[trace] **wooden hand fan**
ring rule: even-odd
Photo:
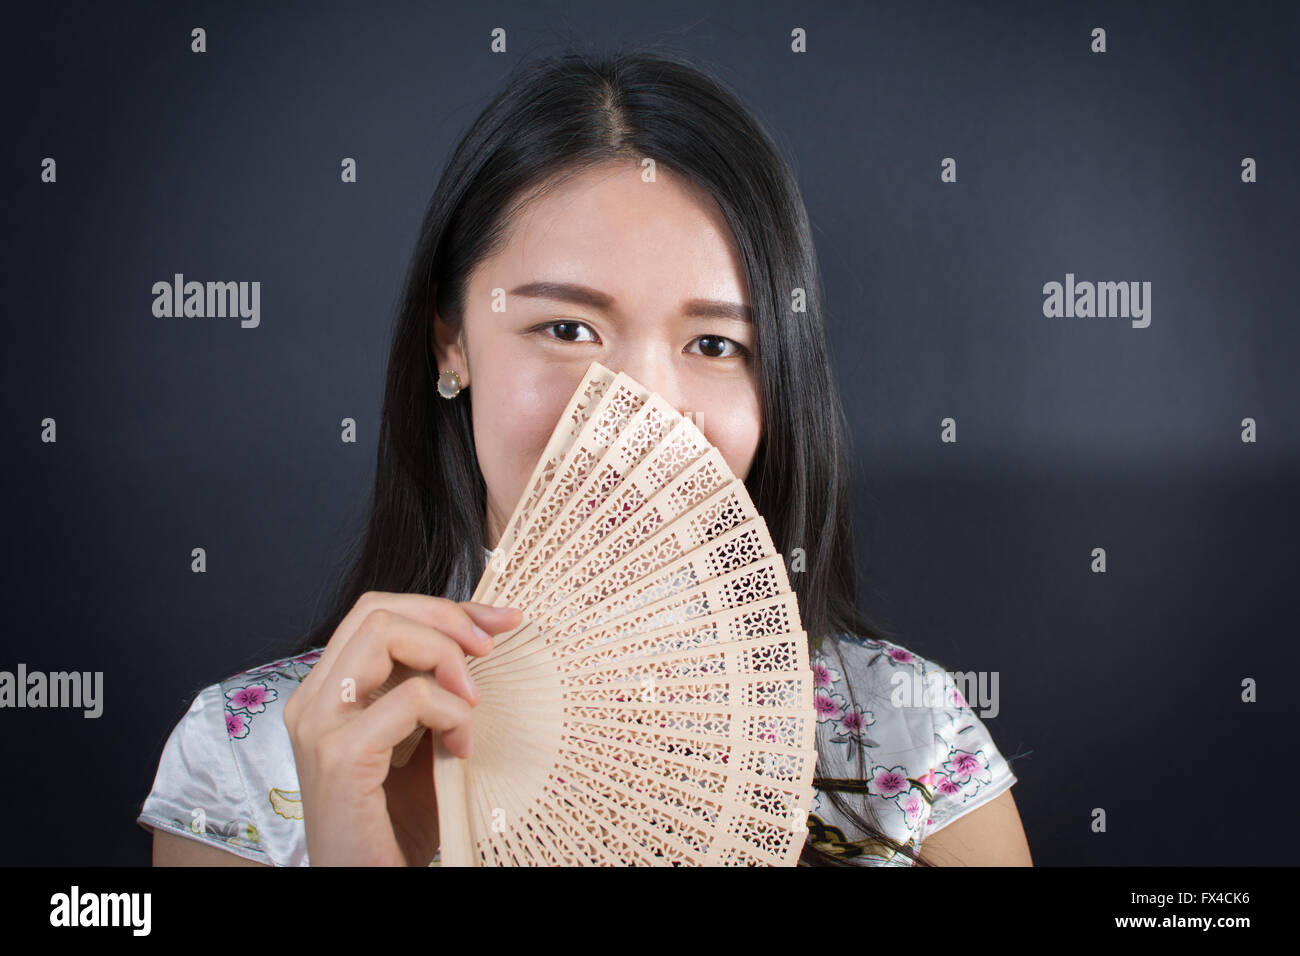
[[[471,599],[523,611],[521,626],[495,637],[492,652],[467,664],[482,695],[473,715],[474,751],[466,760],[448,753],[435,732],[434,772],[443,865],[795,865],[802,849],[813,793],[816,717],[807,642],[785,566],[745,488],[693,422],[629,377],[593,362],[561,416]],[[423,733],[421,727],[394,750],[394,765],[405,765]],[[413,675],[399,663],[371,701]]]

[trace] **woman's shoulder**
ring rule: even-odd
[[[222,704],[225,727],[230,741],[237,746],[235,752],[261,756],[277,750],[277,745],[289,742],[283,723],[283,709],[288,698],[320,659],[322,651],[319,647],[306,652],[282,658],[226,677],[207,690],[218,692]]]
[[[273,865],[307,865],[300,793],[292,747],[283,720],[284,703],[322,655],[318,648],[235,673],[200,690],[166,742],[150,794],[143,803],[136,822],[216,845],[242,856]]]
[[[814,673],[814,700],[818,718],[818,747],[828,770],[822,776],[845,781],[847,790],[857,784],[876,800],[877,814],[891,835],[919,846],[920,840],[1008,789],[1017,780],[979,715],[971,708],[956,676],[935,662],[894,641],[841,632],[829,637],[809,655]],[[825,808],[828,802],[820,792],[813,809]]]
[[[306,652],[286,657],[228,676],[204,691],[220,693],[228,736],[233,741],[260,741],[265,738],[252,736],[254,725],[259,726],[274,724],[283,729],[282,710],[287,699],[306,676],[322,655],[322,649],[314,648]]]

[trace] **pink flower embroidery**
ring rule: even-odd
[[[225,721],[229,737],[239,739],[247,736],[250,726],[248,718],[244,715],[227,711],[225,714]]]
[[[916,829],[927,815],[928,806],[918,789],[912,788],[906,795],[899,800],[899,804],[903,811],[905,820],[909,829]]]
[[[898,662],[905,663],[913,661],[914,657],[910,652],[898,647],[892,647],[885,652],[891,659]]]
[[[906,771],[901,765],[890,769],[876,767],[867,782],[869,792],[874,795],[890,798],[907,789],[909,784],[906,778]]]
[[[819,722],[830,720],[839,720],[844,714],[846,702],[840,695],[819,692],[814,695],[814,706],[817,713]]]
[[[961,786],[946,775],[937,775],[934,786],[937,793],[947,795],[953,795],[961,792]]]
[[[981,764],[976,755],[961,751],[956,751],[953,757],[949,762],[954,777],[959,781],[963,781],[969,779],[971,775],[979,771]]]
[[[842,679],[840,673],[830,668],[822,661],[817,661],[812,664],[812,669],[814,676],[814,688],[829,688]]]
[[[264,711],[266,703],[277,699],[279,693],[273,689],[269,689],[265,684],[255,684],[242,688],[226,692],[229,708],[235,710],[243,710],[249,713],[260,713]]]
[[[875,722],[874,716],[869,712],[864,712],[859,705],[854,705],[853,709],[845,713],[837,728],[839,736],[854,736],[859,734],[867,727]]]

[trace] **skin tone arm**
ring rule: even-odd
[[[163,866],[268,866],[206,844],[158,829],[154,827],[152,866]]]
[[[923,841],[920,854],[923,859],[934,865],[961,866],[1034,866],[1020,817],[1010,788],[988,803],[952,822]]]

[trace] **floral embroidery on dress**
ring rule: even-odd
[[[978,792],[981,785],[991,782],[992,777],[988,760],[983,751],[972,753],[966,751],[956,750],[951,757],[943,766],[948,776],[939,776],[937,786],[940,792],[950,795],[961,793],[968,797]]]
[[[971,712],[950,675],[940,669],[945,691],[940,706],[924,709],[932,722],[937,747],[931,758],[938,763],[908,768],[895,760],[873,761],[872,750],[882,746],[866,732],[878,723],[876,714],[848,702],[844,675],[818,648],[809,660],[814,674],[814,704],[819,727],[829,744],[840,747],[846,767],[861,754],[867,770],[864,780],[821,779],[823,784],[834,789],[867,794],[877,799],[877,803],[894,822],[882,817],[880,823],[892,832],[904,833],[919,843],[930,825],[936,800],[965,803],[994,779],[989,757],[981,744],[988,739],[978,732],[971,737],[972,746],[963,746],[962,734],[976,730]],[[841,641],[873,652],[864,660],[863,675],[887,685],[890,680],[871,669],[881,667],[928,674],[938,666],[891,642],[841,633]],[[883,738],[889,747],[897,747],[897,726],[908,727],[900,716],[898,726],[893,718],[916,709],[908,708],[890,716]],[[820,786],[813,803],[814,814],[824,812]],[[881,756],[897,757],[900,750],[882,751]],[[909,728],[914,740],[921,738],[917,727]],[[856,676],[852,687],[862,693]]]
[[[834,721],[835,736],[830,738],[832,743],[847,744],[847,755],[849,759],[855,758],[857,747],[879,746],[875,741],[862,735],[865,729],[875,723],[874,715],[855,704],[851,709],[847,700],[841,694],[834,692],[834,686],[842,680],[842,675],[818,655],[811,664],[814,675],[814,706],[819,722]]]
[[[264,712],[267,701],[275,701],[278,697],[278,692],[262,683],[258,683],[235,689],[225,691],[226,703],[225,720],[228,734],[233,739],[241,739],[247,736],[251,727],[251,714]]]
[[[278,788],[271,788],[269,795],[270,802],[274,812],[285,819],[304,820],[300,790],[288,791]]]
[[[881,802],[898,810],[901,821],[909,835],[923,828],[929,819],[934,799],[934,790],[926,783],[932,776],[932,770],[920,778],[907,777],[905,767],[899,766],[888,768],[878,765],[872,769],[866,781],[835,778],[815,778],[814,783],[818,795],[814,802],[814,811],[820,810],[821,791],[832,790],[876,796]],[[888,827],[890,821],[882,819],[881,823]]]
[[[322,649],[314,649],[301,655],[276,661],[236,675],[232,680],[243,681],[252,678],[260,678],[254,682],[224,690],[226,729],[232,740],[244,740],[251,731],[252,715],[265,712],[267,703],[279,700],[279,691],[267,683],[285,681],[301,683],[323,654]],[[300,790],[271,787],[268,792],[268,801],[274,813],[287,820],[300,820],[304,818]]]
[[[940,769],[944,772],[935,776],[935,791],[948,797],[961,796],[961,802],[965,802],[976,795],[994,779],[991,757],[997,757],[1000,764],[1003,760],[997,752],[987,753],[981,744],[990,743],[982,732],[977,731],[972,720],[974,715],[949,673],[943,675],[945,691],[943,708],[936,710],[935,737],[948,756]],[[965,746],[968,741],[973,744],[969,747]]]
[[[259,835],[255,824],[250,820],[232,820],[220,826],[210,821],[206,821],[202,833],[234,846],[261,849]],[[180,830],[196,834],[200,833],[196,819],[186,822],[173,816],[172,822]]]
[[[242,686],[225,690],[225,720],[228,734],[232,739],[241,740],[247,737],[251,729],[252,715],[265,712],[267,703],[278,700],[278,690],[267,685],[267,681],[291,681],[300,683],[324,652],[320,649],[314,649],[296,657],[282,659],[235,675],[234,680],[260,679]]]

